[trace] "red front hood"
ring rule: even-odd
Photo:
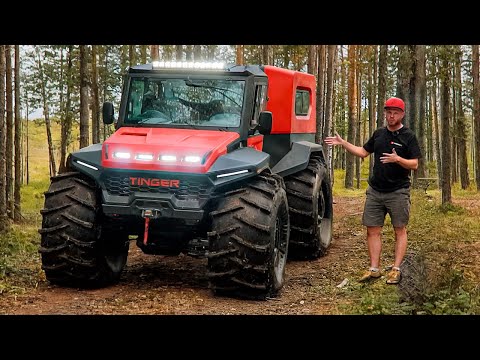
[[[202,130],[167,128],[142,128],[122,127],[104,142],[102,148],[102,166],[106,168],[116,168],[138,170],[148,170],[182,172],[205,173],[215,161],[219,157],[227,152],[227,146],[239,137],[238,133],[213,130]],[[190,163],[185,161],[185,156],[198,156],[202,159],[200,163]],[[137,154],[153,154],[153,160],[136,160]],[[120,159],[113,156],[115,152],[130,153],[130,159]],[[161,155],[176,156],[176,161],[165,161],[159,160]]]

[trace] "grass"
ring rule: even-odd
[[[424,191],[413,188],[411,196],[412,201],[411,214],[408,230],[409,241],[408,249],[424,254],[428,277],[428,285],[424,304],[413,304],[406,302],[401,303],[395,287],[386,287],[382,284],[367,286],[360,284],[353,284],[344,290],[349,301],[339,305],[339,310],[344,313],[359,314],[480,314],[480,292],[478,284],[478,278],[480,271],[480,235],[480,197],[473,183],[467,190],[462,190],[457,183],[452,188],[452,204],[441,206],[441,192],[437,189]],[[335,170],[334,195],[354,197],[364,197],[367,184],[362,182],[360,189],[344,189],[344,171]],[[383,253],[393,253],[394,241],[393,230],[388,216],[384,228]],[[350,220],[348,225],[356,231],[362,228],[360,216]],[[362,177],[367,178],[366,174],[362,171]],[[368,162],[365,167],[368,172]]]

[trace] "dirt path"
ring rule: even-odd
[[[63,288],[51,285],[45,281],[41,281],[37,288],[28,289],[21,295],[0,297],[0,313],[7,314],[220,314],[339,314],[338,304],[348,302],[337,287],[345,278],[353,282],[359,268],[365,267],[366,255],[363,228],[356,226],[348,227],[352,219],[359,218],[363,207],[363,198],[336,197],[334,207],[334,237],[326,256],[313,261],[290,261],[287,265],[286,284],[278,298],[265,301],[250,301],[219,297],[215,297],[209,289],[206,274],[206,260],[192,258],[187,256],[171,257],[145,255],[132,242],[127,266],[119,283],[111,287],[94,290],[86,290]]]

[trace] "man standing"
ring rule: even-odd
[[[384,111],[386,126],[375,130],[371,137],[362,147],[356,146],[341,138],[338,133],[332,137],[326,137],[324,142],[329,145],[340,145],[353,155],[364,158],[374,152],[374,162],[373,171],[368,181],[369,186],[366,191],[366,199],[362,221],[367,229],[367,242],[370,261],[370,267],[359,281],[367,281],[381,276],[380,261],[382,245],[381,238],[381,231],[384,224],[386,214],[389,213],[395,232],[395,257],[393,266],[387,276],[386,284],[398,284],[401,279],[401,271],[400,266],[407,250],[407,234],[406,227],[408,223],[410,210],[410,171],[418,169],[418,160],[422,156],[415,133],[402,124],[405,114],[405,105],[403,99],[392,97],[385,102]]]

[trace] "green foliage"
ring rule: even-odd
[[[480,198],[474,187],[464,190],[456,183],[452,188],[453,204],[441,205],[441,192],[437,189],[428,191],[412,189],[411,196],[412,204],[410,221],[408,227],[409,249],[420,251],[425,254],[428,279],[427,290],[424,303],[419,305],[407,302],[401,302],[395,286],[386,286],[383,279],[371,284],[360,284],[353,281],[347,286],[340,290],[346,300],[339,305],[339,312],[346,314],[480,314],[480,296],[477,276],[469,264],[475,263],[475,246],[480,236],[480,222],[478,222]],[[344,189],[344,170],[334,170],[334,196],[365,197],[365,189]],[[393,254],[394,240],[392,227],[388,215],[383,232],[383,256]],[[353,217],[343,220],[345,225],[353,234],[364,230],[359,217]],[[363,164],[362,174],[368,173],[368,164]],[[470,205],[469,209],[464,204]]]
[[[438,315],[442,314],[457,315],[463,315],[478,314],[480,310],[480,294],[478,288],[472,284],[466,279],[462,270],[450,269],[442,273],[435,290],[429,293],[426,301],[423,305],[423,309],[427,314]],[[469,287],[467,290],[465,287]]]
[[[5,234],[0,234],[0,295],[4,292],[19,292],[23,291],[24,287],[29,287],[38,283],[42,275],[40,274],[38,247],[40,239],[36,226],[14,225],[11,231]],[[32,259],[38,260],[32,263]]]

